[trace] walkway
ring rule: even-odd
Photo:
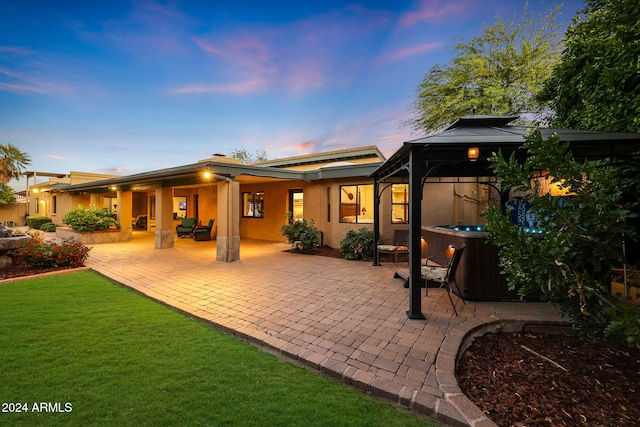
[[[427,297],[422,299],[422,312],[428,320],[407,319],[408,293],[401,280],[393,278],[393,264],[375,267],[370,263],[288,253],[286,244],[243,240],[241,244],[241,260],[233,263],[215,262],[215,241],[197,242],[192,239],[177,239],[173,249],[155,250],[152,233],[135,232],[132,242],[94,245],[86,265],[106,276],[166,304],[209,322],[222,330],[377,396],[394,402],[450,425],[493,426],[492,422],[461,393],[454,375],[457,354],[469,334],[506,326],[520,331],[524,324],[560,323],[561,319],[549,304],[517,302],[501,303],[487,302],[462,304],[455,296],[460,317],[455,316],[444,290],[431,288]]]

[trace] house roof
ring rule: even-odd
[[[519,116],[500,116],[476,115],[462,117],[442,132],[422,138],[408,141],[372,174],[379,178],[405,173],[411,152],[419,153],[421,161],[426,162],[429,168],[435,167],[431,176],[463,177],[492,176],[493,172],[487,159],[492,153],[501,150],[506,157],[515,154],[517,158],[524,159],[526,153],[521,148],[525,137],[536,128],[532,127],[508,125]],[[596,159],[620,156],[640,150],[640,133],[591,131],[551,128],[539,128],[543,138],[547,139],[555,132],[561,140],[570,142],[570,148],[577,159]],[[480,158],[473,162],[468,161],[467,150],[471,147],[478,147],[480,151]]]
[[[381,162],[385,160],[384,155],[380,152],[376,146],[361,147],[311,154],[251,163],[252,166],[267,166],[281,168],[287,168],[307,165],[326,164],[336,162],[345,162],[355,160],[370,159],[376,162]]]
[[[322,179],[368,176],[381,165],[384,158],[377,148],[373,147],[360,148],[328,153],[323,153],[299,157],[295,162],[292,158],[276,166],[272,166],[269,161],[246,165],[208,159],[197,163],[152,171],[142,173],[66,186],[58,190],[62,191],[85,192],[111,192],[114,188],[124,191],[142,191],[154,188],[206,184],[203,174],[208,171],[220,176],[242,181],[297,180],[309,182]],[[339,162],[350,156],[354,158],[358,156],[374,159],[380,156],[380,161],[366,163],[345,165],[341,163],[331,166],[332,161]],[[325,163],[324,167],[311,170],[292,170],[286,168],[302,162]]]

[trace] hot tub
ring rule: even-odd
[[[507,287],[506,276],[500,273],[498,253],[498,248],[487,241],[488,235],[483,226],[475,225],[446,225],[444,226],[422,227],[422,236],[426,242],[426,249],[422,257],[434,256],[447,257],[452,256],[452,248],[465,247],[457,272],[457,284],[464,299],[474,301],[486,301],[515,300],[519,299],[516,291],[509,291]],[[451,290],[457,293],[453,286]]]

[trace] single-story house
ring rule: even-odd
[[[386,159],[376,146],[363,147],[243,164],[234,159],[219,155],[190,164],[119,177],[83,174],[76,172],[60,176],[52,176],[48,182],[36,183],[29,186],[29,214],[47,216],[60,226],[65,212],[78,206],[104,208],[117,215],[124,235],[130,234],[135,219],[143,214],[148,217],[146,224],[148,231],[155,233],[155,248],[171,248],[174,244],[177,225],[185,218],[196,218],[203,226],[212,218],[215,224],[212,233],[216,240],[218,261],[233,261],[239,259],[239,245],[242,238],[282,241],[281,226],[287,223],[289,211],[295,219],[313,220],[322,233],[323,244],[337,249],[348,230],[374,227],[374,213],[377,202],[380,215],[379,240],[391,240],[394,229],[408,228],[408,183],[401,180],[392,184],[380,199],[375,195],[373,173]],[[422,223],[478,223],[489,194],[486,188],[474,180],[460,181],[424,193],[439,209],[423,211]]]

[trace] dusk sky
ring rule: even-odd
[[[28,170],[65,173],[79,171],[124,175],[192,163],[216,153],[228,154],[235,148],[243,148],[252,153],[263,149],[271,159],[375,144],[388,157],[405,141],[421,137],[400,124],[411,116],[418,84],[432,65],[449,63],[455,42],[470,40],[500,15],[506,20],[520,19],[526,0],[491,0],[265,1],[54,1],[0,0],[0,144],[12,143],[33,158]],[[577,0],[566,0],[558,22],[567,25],[584,4]],[[547,15],[559,1],[529,1],[529,11]],[[13,188],[24,189],[16,181]]]

